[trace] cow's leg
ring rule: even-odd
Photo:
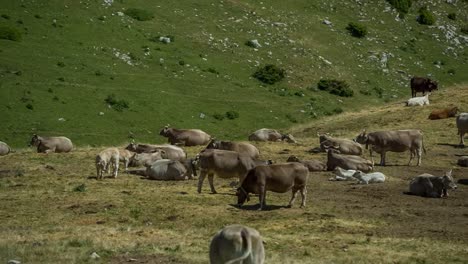
[[[113,177],[116,178],[117,178],[119,166],[119,161],[118,159],[114,161],[113,166]]]
[[[208,173],[208,178],[210,186],[211,191],[214,195],[215,194],[217,193],[214,187],[213,181],[214,177],[214,175],[215,174],[211,173],[209,175]]]
[[[460,144],[458,145],[463,146],[464,146],[464,135],[465,133],[460,131],[459,133],[460,135]]]
[[[380,164],[381,166],[385,166],[385,162],[386,152],[384,151],[381,152],[381,157]]]
[[[409,167],[411,163],[414,158],[415,154],[415,150],[411,150],[410,148],[410,158],[408,164]]]
[[[290,201],[288,205],[289,208],[293,206],[292,205],[294,202],[297,196],[297,194],[299,190],[300,189],[295,186],[293,186],[292,191],[292,196]],[[304,196],[303,199],[304,201]],[[301,194],[302,196],[302,193]]]
[[[306,196],[307,192],[306,185],[304,185],[302,189],[301,187],[301,191],[300,189],[302,198],[301,206],[300,206],[301,208],[305,207],[306,201]]]
[[[372,164],[374,164],[373,155],[372,146],[369,150],[370,154],[370,156]]]
[[[201,193],[202,185],[207,173],[208,172],[202,169],[200,173],[200,175],[198,185],[198,190],[197,188],[198,193]]]
[[[99,179],[100,175],[100,166],[98,163],[96,166],[97,177],[95,178]]]
[[[422,152],[422,147],[420,147],[417,151],[416,149],[417,153],[416,151],[417,159],[418,159],[417,166],[421,166]]]
[[[260,202],[258,210],[262,210],[264,205],[265,207],[266,205],[265,199],[266,195],[266,190],[265,185],[260,185],[259,188],[259,204]]]
[[[126,173],[128,170],[129,161],[131,161],[127,158],[125,158],[124,161],[124,167]]]

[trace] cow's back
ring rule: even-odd
[[[281,140],[282,136],[278,131],[272,129],[268,129],[265,128],[257,130],[248,137],[249,141],[276,141]]]
[[[10,153],[11,150],[9,146],[4,142],[0,141],[0,156],[6,155]]]
[[[412,148],[414,145],[421,146],[423,137],[423,134],[418,130],[398,130],[396,131],[381,131],[369,133],[369,137],[372,137],[374,141],[373,145],[375,145],[382,148],[391,150],[396,151],[404,151],[408,148]]]
[[[458,117],[457,115],[456,121],[457,127],[459,131],[463,131],[468,132],[468,113],[460,113]]]
[[[60,136],[62,137],[48,137],[46,138],[44,137],[38,147],[38,151],[41,152],[45,152],[46,150],[53,149],[55,148],[55,152],[60,153],[66,152],[70,152],[73,148],[73,144],[69,138]]]
[[[177,140],[179,140],[183,142],[185,142],[185,146],[189,146],[206,145],[211,140],[211,136],[205,132],[201,130],[197,129],[188,129],[186,130],[181,130],[177,136]]]
[[[200,170],[208,172],[213,173],[217,175],[222,178],[228,178],[244,176],[246,172],[254,167],[255,165],[253,161],[250,157],[240,155],[238,152],[226,150],[212,149],[208,149],[200,153]]]
[[[295,162],[291,162],[287,163],[283,163],[267,165],[262,165],[255,167],[254,172],[258,182],[266,182],[266,189],[274,192],[283,193],[291,189],[293,185],[301,186],[306,185],[309,171],[303,164]]]

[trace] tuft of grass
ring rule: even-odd
[[[329,92],[331,94],[336,95],[342,97],[351,97],[355,94],[353,90],[349,88],[349,84],[344,81],[333,79],[321,79],[317,84],[317,88],[320,90]]]
[[[412,5],[412,0],[387,0],[388,3],[394,8],[401,13],[405,14],[409,12],[409,10]]]
[[[367,27],[361,24],[353,22],[350,22],[346,28],[350,33],[353,36],[359,38],[364,38],[367,34]]]
[[[280,81],[285,78],[285,70],[277,66],[272,64],[268,64],[263,67],[259,68],[253,75],[253,77],[264,83],[269,84],[274,84]]]
[[[449,13],[447,16],[448,18],[455,21],[457,18],[457,17],[456,13],[452,12],[453,13]]]
[[[85,184],[83,184],[85,183],[81,184],[73,188],[73,191],[76,192],[85,192],[87,189]]]
[[[17,29],[12,27],[6,26],[0,26],[0,39],[2,39],[14,41],[21,41],[22,37],[21,32]]]
[[[436,20],[436,17],[426,8],[428,7],[421,7],[419,10],[419,15],[417,19],[418,22],[423,25],[431,25],[435,24]]]
[[[239,118],[239,113],[236,111],[227,111],[226,113],[226,117],[231,120],[238,118]]]
[[[154,15],[149,11],[144,9],[134,8],[129,8],[123,12],[130,17],[136,20],[141,21],[148,21],[154,18]]]
[[[122,99],[118,100],[114,94],[111,94],[106,97],[104,101],[109,105],[115,110],[119,112],[121,112],[124,110],[129,108],[129,104],[126,100]]]
[[[468,35],[468,24],[463,26],[462,26],[460,30],[461,32]]]

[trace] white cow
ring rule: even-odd
[[[354,181],[357,179],[352,176],[356,173],[356,170],[347,170],[343,169],[340,167],[336,167],[334,170],[335,177],[332,177],[328,180],[333,181],[333,180],[338,181]]]
[[[420,97],[416,97],[408,99],[406,103],[406,106],[417,106],[430,105],[428,95],[430,94],[426,94],[425,96]]]
[[[104,171],[108,172],[110,166],[112,166],[113,170],[112,174],[114,178],[116,178],[118,173],[119,163],[119,150],[116,148],[109,148],[100,152],[96,157],[95,162],[97,173],[97,179],[102,179],[103,177]]]
[[[357,170],[353,175],[353,177],[357,179],[359,184],[379,183],[381,183],[385,182],[386,177],[385,176],[383,173],[379,172],[365,173],[361,171]]]
[[[464,134],[467,133],[468,133],[468,113],[464,112],[466,113],[460,113],[458,117],[457,115],[456,122],[458,130],[458,134],[460,135],[460,145],[463,146],[464,146]]]

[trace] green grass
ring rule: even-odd
[[[22,35],[22,42],[0,40],[0,89],[2,120],[0,139],[16,148],[23,147],[32,134],[69,136],[77,146],[93,146],[121,144],[127,142],[130,135],[143,142],[163,142],[164,138],[158,136],[157,131],[166,124],[181,128],[200,128],[221,139],[245,139],[244,135],[262,127],[272,127],[282,129],[333,113],[334,109],[341,108],[346,113],[360,108],[364,105],[377,105],[383,102],[409,97],[409,77],[414,75],[423,76],[430,74],[444,87],[466,80],[468,54],[461,47],[445,52],[449,44],[440,29],[420,26],[415,19],[418,8],[427,1],[414,3],[404,21],[395,21],[396,13],[383,11],[390,6],[386,1],[374,1],[362,6],[353,1],[295,1],[286,3],[276,0],[261,4],[257,1],[230,1],[214,4],[210,1],[181,1],[157,4],[152,1],[114,1],[113,6],[105,6],[102,1],[66,2],[54,0],[43,2],[23,2],[11,1],[2,4],[2,13],[10,17],[0,21],[3,26],[18,28]],[[353,98],[340,98],[323,91],[308,90],[323,78],[345,80],[355,92]],[[259,66],[274,64],[286,70],[286,77],[275,85],[265,85],[251,76]],[[460,2],[457,7],[444,3],[436,3],[438,24],[460,27],[464,20],[453,21],[447,18],[448,13],[457,12],[461,18],[468,3]],[[355,39],[345,29],[349,21],[359,21],[369,30],[366,39]],[[131,8],[145,10],[155,16],[151,20],[139,21],[118,13]],[[111,94],[128,103],[129,108],[119,112],[109,108],[104,100]],[[167,44],[149,40],[157,36],[171,36],[177,41]],[[215,113],[238,112],[239,118],[220,120]],[[243,43],[254,38],[260,41],[262,47],[255,51]],[[388,54],[387,72],[380,68],[382,53]],[[381,89],[381,94],[364,95],[357,91]],[[326,17],[333,22],[332,28],[321,23]],[[446,61],[440,69],[434,66],[433,61]],[[457,69],[455,74],[449,74],[448,69]],[[20,100],[27,94],[27,103]]]

